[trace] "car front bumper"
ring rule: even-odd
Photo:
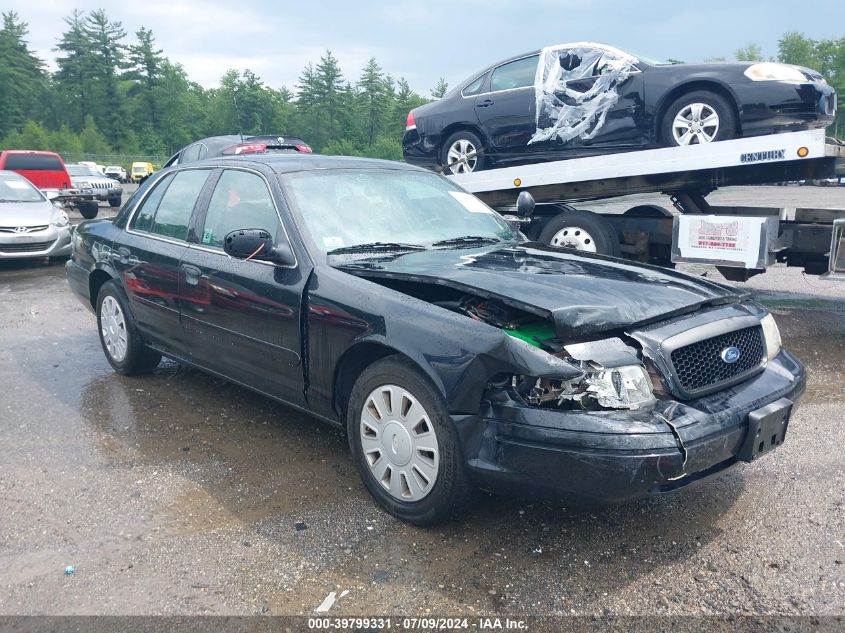
[[[529,496],[575,496],[606,502],[621,502],[681,488],[720,472],[738,463],[749,426],[749,414],[784,398],[796,402],[805,389],[806,375],[802,364],[784,349],[759,375],[743,383],[691,402],[660,401],[652,410],[571,411],[532,407],[516,401],[501,393],[486,404],[479,416],[454,416],[469,472],[479,486]]]
[[[826,127],[834,120],[837,104],[837,96],[834,89],[826,84],[813,82],[793,83],[774,81],[766,81],[754,82],[751,81],[733,86],[740,106],[740,125],[744,136],[774,132],[789,131],[811,128]]]
[[[0,233],[0,260],[45,257],[68,257],[71,252],[71,243],[72,227],[70,225],[63,227],[50,226],[46,229],[29,233]]]

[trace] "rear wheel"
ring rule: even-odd
[[[736,122],[732,106],[725,98],[718,94],[709,91],[699,90],[683,95],[677,99],[667,108],[661,124],[661,137],[667,146],[682,146],[714,142],[734,138],[736,131]]]
[[[101,286],[97,300],[96,313],[101,344],[108,361],[117,372],[126,375],[131,375],[151,372],[159,363],[162,356],[145,345],[136,329],[133,318],[127,307],[127,301],[123,292],[114,281],[108,281]]]
[[[481,139],[475,134],[467,130],[459,130],[448,137],[443,146],[441,161],[446,174],[456,174],[469,173],[482,170],[485,165],[483,149]]]
[[[378,361],[365,370],[353,387],[347,411],[347,431],[354,463],[367,489],[381,506],[396,517],[417,525],[430,525],[441,522],[461,510],[472,489],[465,471],[456,432],[443,400],[427,378],[410,361],[397,357],[389,357]]]
[[[621,253],[619,242],[615,229],[608,221],[593,212],[580,210],[568,210],[552,218],[545,226],[538,237],[538,241],[554,246],[618,257]]]

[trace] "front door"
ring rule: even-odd
[[[269,181],[259,172],[227,167],[222,172],[210,196],[207,209],[203,217],[198,218],[197,241],[186,250],[180,265],[182,284],[182,315],[185,334],[195,362],[211,370],[294,404],[304,404],[304,382],[301,352],[300,311],[302,292],[308,276],[305,266],[283,267],[269,262],[231,258],[223,252],[223,241],[227,233],[238,229],[261,228],[276,236],[277,243],[286,239]]]
[[[161,350],[185,357],[186,352],[179,311],[179,263],[187,247],[188,227],[198,199],[211,169],[185,171],[167,175],[155,184],[131,220],[120,244],[114,244],[112,261],[121,278],[137,326],[143,336]]]

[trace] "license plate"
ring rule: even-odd
[[[751,412],[748,417],[748,431],[744,443],[737,456],[741,460],[750,462],[780,446],[784,441],[793,404],[791,400],[783,398],[760,409]]]

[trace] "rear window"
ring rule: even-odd
[[[52,155],[32,154],[21,154],[11,153],[6,155],[4,168],[8,170],[47,171],[64,171],[63,162],[57,157]]]

